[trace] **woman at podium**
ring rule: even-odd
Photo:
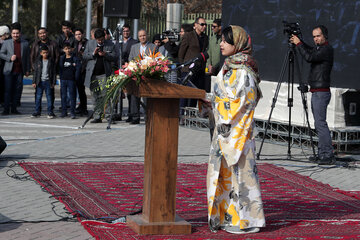
[[[259,86],[260,81],[256,62],[252,55],[252,48],[251,39],[244,29],[238,26],[229,26],[223,30],[220,48],[223,55],[227,57],[222,68],[217,76],[213,92],[209,95],[215,119],[215,129],[211,145],[207,176],[208,221],[210,229],[214,232],[221,230],[236,234],[244,234],[258,232],[260,227],[265,227],[265,220],[255,159],[255,142],[253,134],[254,126],[254,111],[258,101],[261,97]]]

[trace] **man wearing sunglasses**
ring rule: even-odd
[[[207,25],[205,19],[202,17],[198,17],[195,21],[194,26],[194,30],[190,32],[184,34],[180,44],[178,56],[180,64],[195,58],[202,52],[207,51],[209,40],[208,36],[204,33],[206,29]],[[205,70],[206,62],[197,61],[192,69],[193,75],[190,81],[194,83],[198,88],[203,89],[205,88]],[[186,103],[181,103],[181,107],[188,106],[192,107],[196,107],[197,101],[196,99],[190,99],[190,101]],[[184,67],[181,71],[183,79],[190,71],[188,67]]]

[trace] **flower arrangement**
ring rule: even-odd
[[[129,82],[135,81],[138,86],[141,81],[145,80],[146,78],[151,79],[164,79],[164,75],[169,71],[168,65],[172,63],[159,52],[149,52],[149,54],[140,55],[130,62],[123,65],[122,69],[117,70],[114,75],[109,76],[100,86],[101,91],[106,91],[105,96],[101,104],[104,110],[109,103],[116,103],[117,100],[121,92],[120,90],[126,87]]]

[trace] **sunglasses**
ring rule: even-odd
[[[197,23],[201,26],[207,26],[207,24],[205,23]]]
[[[219,26],[212,25],[212,28],[217,28]]]

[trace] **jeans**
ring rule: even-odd
[[[332,141],[330,133],[326,120],[327,111],[327,107],[330,101],[331,97],[331,92],[313,92],[311,100],[312,111],[315,122],[315,128],[317,132],[318,136],[318,156],[321,158],[333,157],[333,152]]]
[[[43,93],[45,90],[47,102],[47,110],[48,114],[53,113],[53,105],[52,101],[53,97],[53,92],[51,88],[50,81],[42,81],[37,85],[36,89],[35,108],[36,113],[41,113],[41,106]]]
[[[20,97],[18,96],[19,92],[19,84],[22,87],[23,76],[22,73],[6,73],[8,74],[4,74],[4,84],[5,88],[4,97],[4,111],[9,111],[10,109],[10,104],[11,106],[11,111],[16,111],[17,109],[17,104]]]
[[[70,114],[73,116],[75,116],[76,99],[76,84],[74,80],[60,80],[61,86],[61,101],[62,111],[62,115],[67,115],[67,103],[69,99],[70,101]],[[68,94],[69,92],[69,96],[68,98]]]

